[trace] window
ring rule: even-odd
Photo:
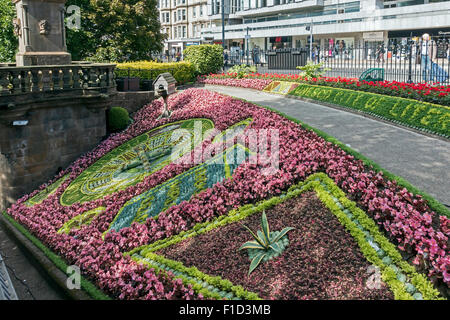
[[[186,9],[182,9],[182,20],[185,21],[186,19]]]
[[[192,15],[195,19],[196,17],[196,13],[197,9],[196,11],[197,7],[192,7]]]
[[[186,38],[187,37],[186,30],[186,26],[183,26],[183,30],[182,28],[183,32],[183,38]]]
[[[182,10],[178,10],[177,13],[178,11],[178,21],[181,21],[182,19]]]
[[[220,13],[220,5],[219,1],[216,1],[215,6],[215,12],[213,13],[218,14]]]
[[[199,10],[200,11],[199,14],[201,16],[203,16],[203,5],[200,5]]]
[[[174,10],[173,15],[173,21],[176,22],[177,21],[176,17],[177,19],[176,13]]]
[[[174,38],[177,38],[177,29],[175,26],[174,31]]]

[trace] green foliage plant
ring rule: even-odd
[[[109,110],[108,115],[108,127],[109,131],[114,132],[116,132],[125,129],[129,124],[131,120],[129,116],[129,114],[127,110],[121,107],[113,107]]]
[[[161,52],[165,35],[161,33],[161,25],[159,19],[159,11],[157,7],[157,0],[123,0],[119,1],[101,0],[68,0],[66,6],[75,5],[81,7],[81,28],[77,30],[68,29],[67,36],[68,51],[72,54],[73,60],[87,60],[97,62],[117,62],[143,60],[150,60],[153,54]]]
[[[160,63],[152,61],[138,61],[132,62],[118,63],[115,72],[118,77],[137,77],[141,79],[155,80],[158,75],[162,73],[169,72],[172,74],[179,84],[183,84],[195,80],[195,67],[191,62],[185,61],[178,62]]]
[[[184,60],[191,62],[194,66],[196,70],[197,74],[202,75],[213,73],[217,73],[223,66],[224,62],[223,57],[223,50],[222,46],[218,45],[202,44],[204,45],[196,45],[190,46],[184,50]]]
[[[304,66],[297,66],[297,69],[304,71],[303,75],[310,79],[315,78],[319,78],[323,76],[326,72],[331,70],[331,69],[323,67],[323,63],[320,63],[316,64],[311,61],[307,61],[309,62]]]
[[[16,16],[15,7],[11,0],[0,0],[0,62],[14,62],[16,53],[18,48],[18,39],[14,32],[13,20]]]
[[[247,249],[251,260],[250,268],[248,274],[255,270],[262,261],[266,261],[277,256],[282,253],[288,244],[287,233],[296,228],[288,227],[284,228],[281,232],[270,232],[270,229],[265,211],[263,210],[261,222],[262,231],[258,230],[256,235],[250,228],[242,224],[241,225],[247,230],[248,230],[254,239],[253,241],[248,241],[241,246],[239,250]]]
[[[236,78],[240,79],[251,73],[255,73],[257,72],[257,68],[254,66],[249,66],[245,64],[241,64],[243,65],[236,65],[230,68],[227,72],[230,73],[237,73]]]

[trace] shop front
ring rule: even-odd
[[[292,40],[292,36],[279,36],[277,37],[272,37],[268,38],[268,45],[267,49],[270,50],[282,49],[291,48],[293,47]]]

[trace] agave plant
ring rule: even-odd
[[[269,226],[265,212],[263,211],[261,225],[262,227],[262,231],[258,230],[256,234],[248,227],[242,224],[241,225],[250,232],[252,236],[255,240],[244,243],[239,250],[247,249],[251,260],[249,275],[262,261],[266,261],[281,254],[288,245],[287,233],[296,228],[288,227],[285,228],[281,231],[270,232]]]

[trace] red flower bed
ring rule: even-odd
[[[257,78],[253,79],[247,78],[243,79],[227,78],[217,78],[199,77],[197,82],[202,83],[216,85],[220,85],[240,87],[254,89],[259,90],[263,90],[272,80],[260,79]]]
[[[316,172],[325,172],[353,199],[370,213],[375,220],[399,246],[399,248],[415,256],[415,262],[434,279],[450,283],[450,258],[448,250],[449,219],[436,217],[420,196],[415,196],[371,170],[336,146],[329,143],[312,132],[272,112],[248,103],[205,90],[189,89],[169,99],[169,106],[174,111],[170,122],[193,118],[210,118],[220,131],[240,121],[252,117],[251,129],[278,129],[280,138],[279,169],[274,175],[264,175],[256,164],[244,163],[236,169],[232,180],[227,180],[195,196],[191,200],[172,207],[159,215],[158,219],[150,219],[143,225],[134,223],[131,227],[109,233],[102,240],[102,233],[106,231],[121,207],[130,199],[189,169],[192,165],[173,163],[144,179],[141,183],[97,200],[65,207],[60,204],[59,199],[62,193],[77,176],[102,156],[128,140],[166,123],[168,119],[156,120],[163,108],[160,99],[137,112],[134,123],[126,131],[111,136],[91,152],[81,157],[58,177],[69,173],[70,177],[50,196],[40,204],[28,208],[24,202],[39,191],[22,198],[7,211],[11,216],[26,227],[46,245],[65,259],[69,264],[79,265],[83,273],[112,297],[124,299],[152,299],[197,298],[190,288],[186,288],[179,282],[163,276],[159,276],[125,257],[121,253],[192,228],[195,223],[209,221],[215,217],[226,214],[230,209],[278,194],[293,184]],[[101,206],[106,208],[105,213],[95,217],[90,224],[72,231],[69,235],[56,233],[58,229],[72,217]],[[210,143],[206,140],[200,148],[206,148]]]
[[[446,85],[421,83],[408,83],[393,81],[384,81],[374,82],[360,81],[355,78],[329,77],[313,78],[308,78],[299,74],[289,74],[253,73],[247,75],[241,80],[258,79],[265,79],[304,82],[311,84],[329,86],[354,90],[357,90],[407,98],[450,106],[450,86]],[[224,80],[236,78],[236,74],[232,73],[223,73],[221,74],[212,74],[207,77],[207,81],[216,82],[223,85],[240,86],[238,81],[233,82]]]
[[[249,233],[238,222],[186,240],[155,253],[160,254],[167,258],[181,262],[187,267],[194,266],[204,273],[230,280],[234,284],[256,293],[263,299],[289,300],[300,299],[393,299],[393,295],[384,283],[379,290],[369,289],[366,285],[369,275],[367,271],[371,265],[360,251],[358,245],[333,214],[323,205],[313,191],[285,202],[266,212],[271,230],[280,230],[288,226],[296,228],[288,233],[289,245],[279,257],[262,263],[248,276],[250,261],[246,251],[239,251],[240,246],[246,241],[251,239]],[[261,214],[254,214],[241,222],[254,230],[260,230]]]

